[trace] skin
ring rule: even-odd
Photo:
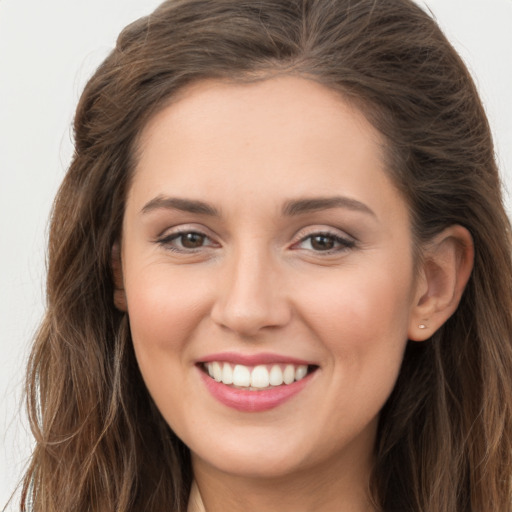
[[[415,272],[408,206],[385,172],[382,155],[383,139],[358,111],[322,84],[296,77],[280,77],[245,85],[206,80],[190,87],[151,120],[140,137],[138,166],[127,199],[119,257],[113,258],[118,271],[116,305],[128,313],[136,356],[147,387],[168,424],[191,449],[195,477],[207,511],[371,511],[367,493],[378,415],[396,381],[407,339],[424,340],[454,311],[471,267],[470,239],[458,226],[436,239],[425,264]],[[225,351],[247,354],[269,353],[303,359],[319,367],[303,390],[279,407],[259,413],[241,412],[221,404],[206,390],[197,363],[208,355]],[[295,200],[343,197],[338,203],[292,214],[285,207]],[[206,203],[212,211],[185,211],[161,200],[169,197]],[[177,233],[198,233],[191,242]]]

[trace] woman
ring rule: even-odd
[[[336,510],[433,511],[510,510],[511,500],[511,298],[510,227],[504,212],[489,127],[469,73],[432,20],[408,0],[307,1],[176,0],[123,30],[113,51],[86,86],[75,119],[76,154],[56,201],[51,229],[47,313],[31,356],[28,385],[29,407],[37,444],[25,482],[23,509],[52,510]]]

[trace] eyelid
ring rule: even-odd
[[[339,229],[326,226],[319,225],[317,226],[313,226],[301,229],[295,236],[291,248],[297,250],[301,248],[298,245],[315,236],[324,236],[331,237],[342,246],[337,248],[323,251],[315,251],[312,249],[305,249],[307,250],[321,254],[322,253],[326,255],[341,252],[352,248],[356,245],[357,241],[354,237]]]
[[[165,249],[183,253],[193,253],[205,248],[218,247],[221,245],[214,240],[214,236],[210,234],[210,230],[196,224],[191,224],[189,225],[180,225],[169,227],[164,230],[155,238],[154,242]],[[171,245],[172,242],[181,236],[192,233],[197,234],[202,236],[210,242],[195,249],[193,248],[179,248]]]
[[[158,233],[155,238],[158,239],[175,234],[190,232],[196,232],[204,234],[206,236],[210,236],[210,230],[201,224],[195,223],[178,223],[174,225],[166,225],[166,227],[160,231]]]
[[[155,239],[154,242],[166,249],[177,252],[188,253],[192,253],[212,247],[219,247],[222,245],[217,242],[214,234],[212,235],[210,230],[202,225],[192,224],[185,224],[165,228]],[[294,240],[290,246],[291,250],[297,250],[301,249],[300,244],[316,236],[323,236],[332,238],[338,243],[338,247],[332,249],[318,250],[301,248],[308,251],[326,255],[343,252],[354,247],[358,241],[355,238],[344,231],[330,226],[320,225],[309,226],[298,231],[293,238]],[[178,239],[181,235],[194,233],[204,237],[207,243],[196,248],[181,248],[171,245],[174,240]]]

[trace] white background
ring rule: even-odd
[[[112,47],[119,32],[127,23],[151,11],[160,0],[0,0],[0,511],[16,486],[28,458],[31,442],[21,400],[23,374],[30,342],[43,311],[44,295],[45,251],[48,217],[51,203],[72,154],[71,129],[74,108],[87,79]],[[442,27],[468,64],[475,78],[490,118],[505,186],[512,190],[512,0],[426,0]]]

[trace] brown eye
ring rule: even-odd
[[[312,249],[319,251],[325,251],[332,250],[335,246],[335,241],[334,237],[320,234],[310,237],[310,241]]]
[[[294,249],[303,249],[319,253],[326,253],[330,254],[339,253],[352,248],[355,246],[355,241],[347,238],[342,237],[336,234],[327,232],[318,232],[309,235],[303,238],[298,243],[294,245]]]
[[[203,246],[205,242],[206,236],[199,233],[192,232],[188,233],[180,234],[181,244],[183,248],[192,249],[198,248]]]
[[[200,232],[192,231],[183,231],[181,232],[173,233],[158,240],[156,242],[164,248],[168,250],[185,253],[190,252],[194,252],[200,249],[217,246],[207,235]]]

